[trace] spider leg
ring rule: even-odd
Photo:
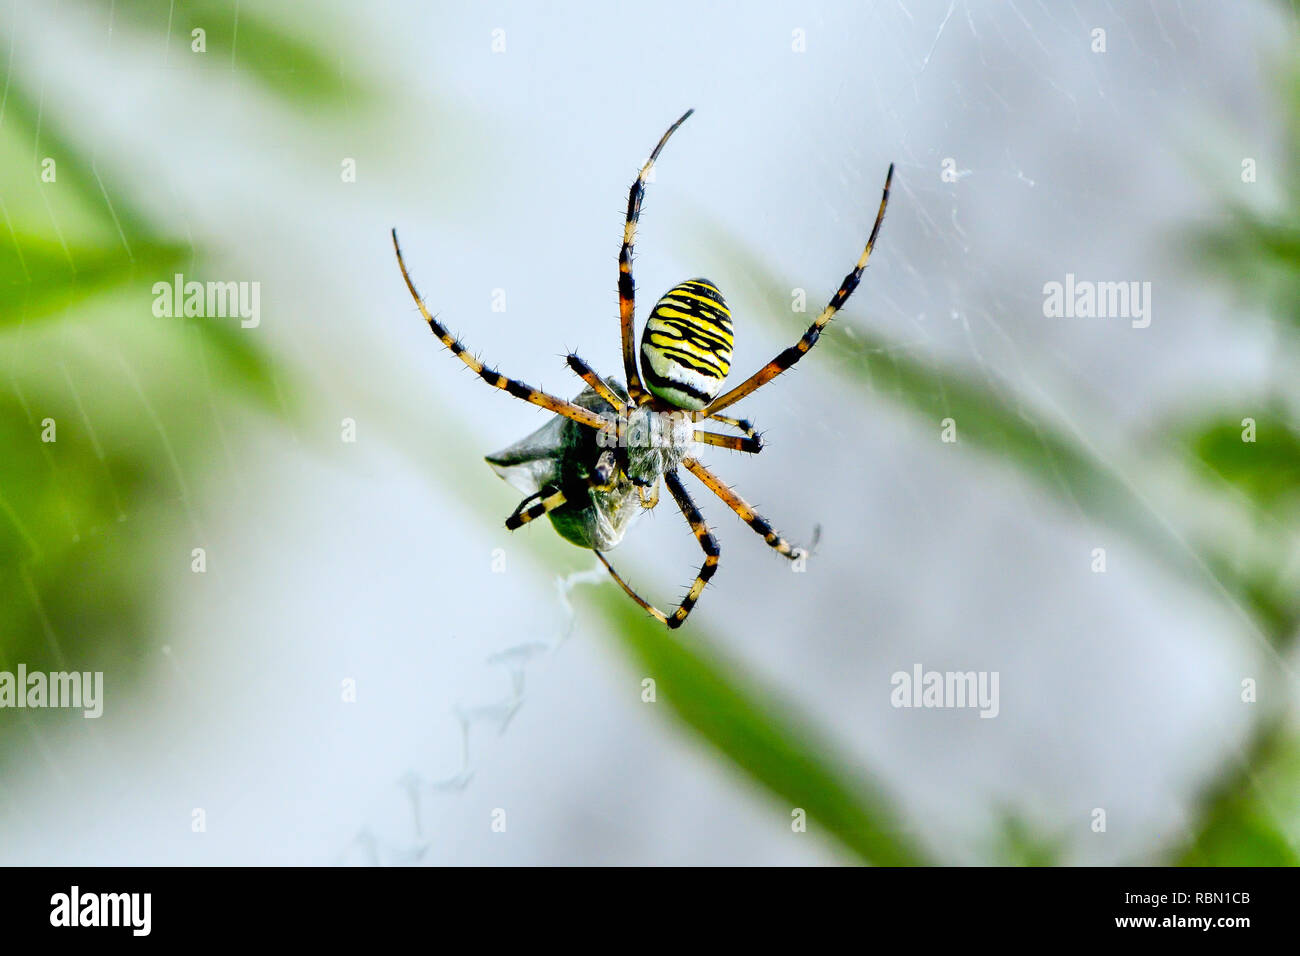
[[[666,622],[669,628],[679,628],[693,608],[704,588],[716,571],[720,555],[720,547],[686,490],[674,469],[665,473],[664,481],[690,526],[705,555],[705,559],[690,589],[672,616]]]
[[[673,630],[680,627],[690,613],[704,588],[715,572],[719,561],[720,549],[714,537],[683,486],[675,471],[668,471],[663,480],[673,495],[687,520],[706,557],[692,586],[672,615],[667,615],[640,597],[615,570],[605,556],[599,551],[594,552],[625,593],[653,617]]]
[[[894,168],[891,163],[886,179],[878,212],[866,246],[854,269],[846,276],[837,292],[823,311],[795,345],[785,350],[755,374],[710,403],[705,410],[710,415],[735,403],[763,386],[799,361],[814,346],[823,330],[857,287],[870,256],[880,230],[889,196]]]
[[[544,515],[565,503],[566,499],[562,491],[558,490],[548,496],[543,497],[543,493],[540,491],[524,499],[511,515],[506,520],[505,525],[507,529],[513,531],[534,520]],[[540,499],[537,504],[529,505],[534,499]]]
[[[750,421],[717,414],[708,414],[704,419],[715,421],[738,429],[744,433],[744,439],[738,439],[710,432],[697,430],[693,436],[696,441],[740,451],[756,454],[762,451],[763,441]]]
[[[696,460],[688,458],[682,461],[682,465],[689,470],[756,532],[763,536],[765,543],[784,556],[792,560],[808,555],[807,549],[793,546],[774,530],[767,520],[755,512],[753,508],[724,482]]]
[[[756,436],[743,436],[727,435],[708,431],[694,430],[693,437],[695,441],[732,450],[756,454],[760,452],[762,448],[761,440]]]
[[[629,192],[624,235],[619,257],[619,274],[618,283],[621,338],[624,369],[629,395],[634,402],[640,403],[648,397],[643,387],[638,373],[634,335],[634,311],[635,289],[632,273],[632,252],[644,194],[646,178],[669,138],[694,111],[688,109],[664,134],[640,171]]]
[[[606,402],[611,405],[618,414],[623,414],[626,408],[625,404],[599,376],[594,370],[577,355],[570,353],[566,359],[567,363],[572,370]]]
[[[731,425],[732,428],[737,428],[744,432],[746,438],[758,438],[758,432],[754,432],[754,424],[748,419],[733,419],[723,415],[711,415],[707,418],[713,421],[721,421],[725,425]]]
[[[605,401],[613,407],[618,420],[617,429],[606,433],[620,434],[627,418],[628,406],[591,367],[576,354],[570,353],[566,360],[570,368]],[[597,486],[606,486],[613,475],[615,465],[621,472],[626,473],[628,456],[626,445],[620,442],[614,452],[607,450],[601,455],[597,473],[598,479]]]
[[[642,608],[661,623],[668,624],[668,619],[665,614],[639,596],[615,570],[601,551],[593,551],[625,593]]]
[[[568,499],[562,490],[557,490],[550,494],[546,494],[547,488],[543,488],[525,498],[505,521],[507,529],[513,531],[532,521],[545,515],[566,503]],[[598,458],[594,470],[587,480],[588,487],[597,490],[607,489],[612,485],[616,460],[614,452],[610,450],[604,450]],[[537,504],[529,504],[536,500]]]
[[[487,384],[506,391],[513,396],[593,428],[600,429],[607,427],[607,422],[596,413],[507,377],[486,366],[468,352],[465,348],[428,310],[416,289],[405,266],[395,229],[392,233],[394,247],[404,280],[421,313],[431,329],[447,348]]]

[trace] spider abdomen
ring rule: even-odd
[[[730,312],[720,291],[710,280],[697,278],[678,284],[657,302],[646,324],[641,341],[641,365],[646,387],[657,397],[679,408],[697,410],[704,408],[719,392],[730,367],[733,333]]]

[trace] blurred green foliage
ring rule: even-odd
[[[254,338],[232,323],[153,316],[151,285],[180,271],[199,279],[214,266],[206,251],[184,239],[184,223],[156,222],[95,158],[98,149],[73,135],[74,119],[36,102],[37,78],[26,74],[20,61],[6,59],[4,109],[0,113],[0,164],[7,171],[0,202],[0,610],[0,668],[104,670],[125,681],[142,673],[158,644],[159,582],[190,561],[191,547],[202,546],[201,490],[206,474],[219,459],[227,436],[223,419],[244,408],[283,411],[271,362]],[[303,42],[253,13],[242,18],[239,44],[273,92],[325,99],[342,93],[331,64]],[[115,26],[163,35],[168,5],[120,2],[102,5]],[[219,45],[234,38],[233,6],[207,3],[191,12],[209,15],[209,42]],[[4,739],[22,725],[7,720],[0,728],[0,764],[16,755]],[[15,44],[0,41],[0,50],[13,57]]]
[[[0,164],[13,172],[2,194],[6,233],[0,239],[0,570],[0,666],[139,669],[154,639],[158,600],[151,584],[162,565],[188,561],[199,506],[196,486],[217,459],[218,415],[240,402],[279,413],[277,377],[256,339],[222,323],[153,317],[149,285],[181,267],[193,277],[210,267],[210,254],[179,239],[178,223],[152,221],[133,198],[95,167],[90,147],[65,134],[71,122],[33,108],[30,79],[6,62],[9,85],[0,131]],[[817,353],[858,401],[896,403],[927,428],[948,415],[959,420],[964,441],[1035,481],[1046,497],[1121,530],[1196,583],[1221,586],[1248,607],[1278,650],[1291,646],[1300,616],[1295,581],[1261,555],[1222,554],[1213,541],[1195,541],[1193,553],[1136,498],[1128,480],[1012,389],[909,356],[884,337],[859,330],[852,339],[831,329]],[[854,860],[878,864],[921,864],[940,860],[907,835],[904,816],[867,768],[852,768],[825,735],[720,655],[701,626],[682,641],[644,616],[610,585],[588,600],[639,670],[655,675],[662,700],[686,728],[769,793],[784,819],[795,806],[807,810],[809,832],[826,834]],[[206,0],[163,5],[140,0],[83,0],[106,20],[181,51],[201,27],[211,59],[295,106],[336,106],[361,92],[315,38],[330,28],[293,11]],[[1202,815],[1185,845],[1169,849],[1171,862],[1217,864],[1296,863],[1300,752],[1282,706],[1271,707],[1245,753],[1205,793]],[[1284,373],[1270,387],[1281,399],[1259,421],[1259,442],[1243,446],[1235,410],[1172,410],[1187,467],[1217,477],[1206,492],[1238,495],[1287,534],[1297,534],[1300,434],[1286,411],[1296,383]],[[1300,87],[1293,76],[1286,99],[1292,179],[1285,206],[1264,211],[1233,205],[1225,227],[1203,237],[1202,252],[1244,296],[1268,308],[1290,350],[1300,327]],[[446,422],[431,423],[440,454],[410,448],[401,408],[384,413],[398,443],[463,492],[466,505],[496,526],[495,498],[464,475],[478,464],[475,445]],[[996,838],[995,859],[1032,866],[1061,862],[1060,847],[1008,811]],[[705,230],[750,275],[771,275],[764,263],[725,233]],[[548,574],[564,545],[538,537],[529,552]],[[57,182],[41,181],[41,159],[57,159]],[[57,421],[57,442],[40,441],[45,419]],[[784,304],[787,285],[774,282],[766,294]]]
[[[175,0],[166,4],[148,0],[83,0],[89,7],[98,8],[102,17],[148,38],[161,39],[178,61],[201,45],[208,65],[259,82],[269,94],[312,107],[336,107],[366,92],[344,75],[345,62],[326,53],[326,41],[342,32],[327,6],[280,3],[234,3],[229,0]]]
[[[994,841],[989,851],[989,858],[998,865],[1009,866],[1059,866],[1063,861],[1065,839],[1061,837],[1046,838],[1012,809],[1004,808],[999,818],[999,825],[994,833]]]
[[[1293,61],[1279,69],[1279,118],[1286,135],[1280,167],[1283,187],[1279,203],[1270,208],[1228,202],[1227,225],[1205,231],[1193,244],[1199,260],[1244,302],[1259,305],[1272,320],[1277,341],[1277,380],[1260,384],[1269,411],[1257,419],[1254,443],[1243,442],[1241,416],[1229,411],[1191,416],[1183,432],[1186,455],[1231,491],[1253,503],[1261,523],[1280,528],[1293,566],[1300,547],[1300,429],[1296,409],[1300,403],[1294,366],[1300,347],[1300,68]],[[1210,785],[1202,798],[1200,821],[1184,845],[1174,849],[1175,859],[1185,865],[1300,865],[1300,740],[1294,730],[1296,681],[1286,675],[1237,763]],[[1272,608],[1274,644],[1281,654],[1293,650],[1300,635],[1300,587],[1286,571],[1263,556],[1236,562],[1255,567],[1256,607]],[[1291,42],[1297,40],[1294,21]]]
[[[1185,844],[1175,850],[1174,862],[1189,866],[1300,866],[1300,861],[1300,765],[1300,741],[1280,719],[1267,719],[1255,734],[1247,750],[1241,754],[1239,763],[1214,784],[1204,796],[1199,824]]]
[[[1285,521],[1300,504],[1300,433],[1292,428],[1284,408],[1274,406],[1265,417],[1266,427],[1261,431],[1257,428],[1252,442],[1243,441],[1244,420],[1208,419],[1189,426],[1182,438],[1192,455],[1220,478],[1242,492],[1260,511]]]
[[[1300,70],[1293,61],[1276,65],[1275,74],[1278,78],[1278,116],[1283,134],[1283,151],[1280,167],[1267,169],[1268,179],[1277,178],[1281,200],[1272,208],[1236,198],[1225,199],[1225,220],[1220,226],[1199,232],[1192,244],[1197,263],[1215,273],[1244,303],[1261,304],[1278,319],[1279,345],[1295,357],[1296,335],[1300,333],[1300,223],[1296,217],[1300,206],[1300,88]],[[1264,174],[1256,167],[1256,179]],[[1267,191],[1251,190],[1250,195]],[[1295,40],[1292,22],[1292,45]]]

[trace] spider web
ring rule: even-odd
[[[665,6],[662,25],[519,11],[467,14],[459,21],[409,7],[411,45],[449,32],[443,66],[520,131],[491,133],[518,150],[447,213],[421,194],[425,170],[389,165],[386,186],[335,207],[356,232],[351,267],[295,262],[274,270],[279,282],[310,275],[313,303],[340,296],[336,326],[314,338],[279,335],[274,349],[286,364],[339,377],[341,393],[377,392],[409,338],[349,351],[358,329],[390,326],[392,263],[368,250],[392,221],[413,224],[407,253],[423,294],[445,305],[496,367],[549,391],[537,373],[564,340],[607,375],[620,367],[612,334],[613,256],[636,147],[687,104],[699,111],[666,153],[647,198],[638,247],[639,319],[659,289],[704,269],[727,290],[737,316],[772,310],[771,287],[802,286],[814,312],[853,259],[889,159],[900,164],[889,216],[862,288],[808,360],[732,412],[758,421],[769,444],[760,462],[728,456],[717,466],[785,532],[829,524],[820,573],[791,585],[722,507],[695,494],[723,541],[727,570],[696,613],[760,671],[781,676],[821,722],[854,739],[864,762],[884,767],[921,816],[961,820],[937,833],[972,861],[988,813],[969,808],[1005,799],[1051,834],[1064,827],[1060,807],[1120,805],[1133,817],[1122,848],[1068,841],[1077,859],[1112,863],[1153,842],[1134,830],[1176,831],[1196,775],[1239,748],[1244,722],[1222,709],[1192,707],[1170,686],[1149,688],[1154,703],[1209,740],[1201,756],[1157,761],[1174,784],[1138,771],[1155,752],[1187,745],[1168,727],[1150,746],[1089,745],[1081,726],[1114,740],[1145,713],[1141,679],[1087,666],[1086,635],[1131,671],[1159,667],[1208,696],[1224,673],[1293,672],[1228,593],[1195,598],[1080,502],[1043,422],[1064,432],[1126,485],[1144,516],[1194,565],[1198,553],[1171,515],[1183,489],[1129,479],[1136,436],[1159,453],[1165,443],[1158,414],[1209,376],[1242,402],[1269,360],[1267,343],[1244,333],[1225,336],[1218,313],[1159,252],[1172,231],[1206,214],[1216,197],[1181,166],[1182,148],[1202,138],[1258,143],[1268,118],[1243,111],[1238,129],[1210,127],[1235,99],[1259,94],[1253,56],[1277,17],[1260,6],[1219,13],[1201,6],[1014,3],[995,8],[953,0],[928,4],[878,3],[851,17],[832,7],[692,14],[705,66],[599,94],[559,58],[611,75],[680,37],[685,7]],[[336,798],[331,777],[304,756],[294,766],[325,793],[309,856],[339,862],[406,864],[459,859],[438,818],[475,819],[497,800],[479,772],[517,760],[521,780],[548,779],[547,730],[517,725],[527,697],[541,686],[554,720],[588,721],[592,754],[607,754],[638,725],[624,713],[563,712],[553,693],[580,665],[555,651],[596,640],[566,599],[573,586],[604,579],[585,570],[487,579],[440,555],[425,558],[481,607],[517,593],[525,611],[494,606],[443,625],[409,592],[350,662],[363,669],[445,667],[450,677],[412,711],[428,724],[383,749],[384,772]],[[873,355],[948,367],[1005,394],[1035,434],[1050,494],[989,459],[942,460],[938,422],[915,423],[902,385],[863,374],[851,355],[830,373],[831,341],[863,342]],[[1013,670],[1017,655],[1031,663],[1018,673],[1044,697],[1084,692],[1051,676],[1080,666],[1098,686],[1062,726],[1043,703],[992,744],[957,721],[903,725],[876,705],[887,673],[912,665]],[[188,473],[132,356],[116,352],[123,392],[135,396],[171,464],[174,501],[197,545],[238,513],[269,514],[261,444],[227,426],[223,398],[206,374],[201,382],[232,493],[211,499],[212,477]],[[1043,317],[1041,285],[1069,273],[1099,281],[1156,278],[1153,327]],[[439,355],[418,357],[419,395],[451,420],[481,423],[483,451],[535,428],[537,418],[482,396]],[[687,826],[704,784],[655,809],[635,802],[636,789],[667,763],[649,752],[633,782],[602,781],[591,803],[636,805],[646,831],[708,843],[698,859],[734,859],[749,831]],[[215,702],[199,618],[215,611],[212,597],[172,610],[186,630],[160,647],[160,698]],[[654,514],[623,562],[662,595],[684,582],[693,559],[676,516]],[[130,793],[115,741],[91,723],[53,741],[24,714],[30,747],[56,781],[78,780],[85,749]],[[458,506],[451,479],[431,489],[410,476],[388,485],[422,528],[495,544]],[[271,600],[250,582],[277,572],[289,530],[250,518],[237,525],[242,556],[263,555],[257,570],[226,579],[240,601]],[[786,307],[776,320],[738,320],[736,372],[765,362],[807,324]],[[1059,569],[1104,544],[1121,584],[1099,594],[1054,584],[1035,564]],[[209,215],[192,227],[183,196],[204,182],[202,170],[180,168],[156,190],[190,239],[221,231]],[[183,748],[165,748],[160,763],[189,785],[183,812],[204,802],[212,766]],[[299,495],[345,506],[366,484],[302,468]],[[323,178],[297,190],[282,178],[252,185],[308,219]],[[337,589],[399,570],[354,555],[326,578]],[[795,642],[764,619],[787,590],[802,609]],[[761,268],[699,239],[704,219],[756,253]],[[1083,752],[1082,771],[1051,759],[1041,775],[1013,771],[1056,746]],[[422,638],[468,634],[455,659],[419,657]],[[546,89],[579,92],[590,128],[557,110]],[[240,852],[273,860],[273,827],[246,833]],[[1024,632],[975,593],[978,585],[1024,610]],[[10,40],[37,32],[40,16],[14,2]],[[65,368],[61,374],[94,442],[93,406]],[[311,143],[303,164],[334,170],[338,144]],[[145,523],[104,468],[125,529]],[[348,396],[325,401],[315,419],[333,421],[362,404]],[[1213,629],[1249,635],[1249,653],[1214,648]],[[80,45],[115,44],[110,6],[107,29],[70,34]],[[498,24],[512,44],[497,62],[480,48]],[[504,316],[487,311],[482,290],[503,287],[511,299]],[[572,858],[610,860],[603,830]],[[173,69],[184,39],[169,34],[157,68]],[[17,815],[33,800],[12,783],[0,795]],[[246,618],[230,613],[207,636],[228,639]],[[754,837],[765,859],[809,859]],[[511,184],[534,161],[557,180]],[[953,607],[990,621],[977,633],[951,619]],[[1234,176],[1239,161],[1227,144],[1207,152]],[[1072,631],[1038,591],[1089,623]],[[186,739],[193,750],[220,733],[203,722]],[[40,70],[41,105],[64,63]],[[30,586],[56,656],[63,645]],[[431,155],[422,131],[410,131],[412,156]],[[1173,103],[1195,111],[1185,127],[1167,115]],[[274,803],[279,775],[249,801]],[[1107,30],[1107,52],[1091,52],[1091,30]],[[334,662],[309,671],[314,679],[348,673]],[[795,493],[795,476],[819,489],[818,501]],[[807,51],[789,50],[794,29],[806,30]],[[379,551],[379,533],[357,545],[359,555]],[[871,395],[845,399],[854,377]],[[948,776],[965,774],[970,790],[948,787]],[[1149,631],[1143,654],[1122,650]],[[232,55],[230,90],[244,96]],[[339,640],[319,652],[347,660]],[[1147,592],[1177,599],[1166,611]],[[394,544],[413,563],[421,550]],[[553,158],[534,158],[544,138]]]

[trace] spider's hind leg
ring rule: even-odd
[[[704,588],[717,570],[720,556],[720,548],[715,538],[678,477],[676,469],[665,472],[664,482],[689,524],[705,555],[705,560],[688,592],[672,616],[665,622],[670,629],[680,627],[693,608]]]
[[[720,549],[714,537],[674,470],[664,474],[664,481],[690,525],[706,556],[694,582],[680,604],[670,616],[666,614],[640,597],[624,579],[617,573],[608,560],[599,550],[594,552],[610,574],[628,596],[658,621],[673,629],[680,627],[692,610],[704,588],[715,572],[719,561]]]
[[[595,554],[608,571],[615,581],[630,598],[661,623],[668,624],[668,617],[661,611],[639,596],[623,578],[616,571],[602,552],[595,550]]]

